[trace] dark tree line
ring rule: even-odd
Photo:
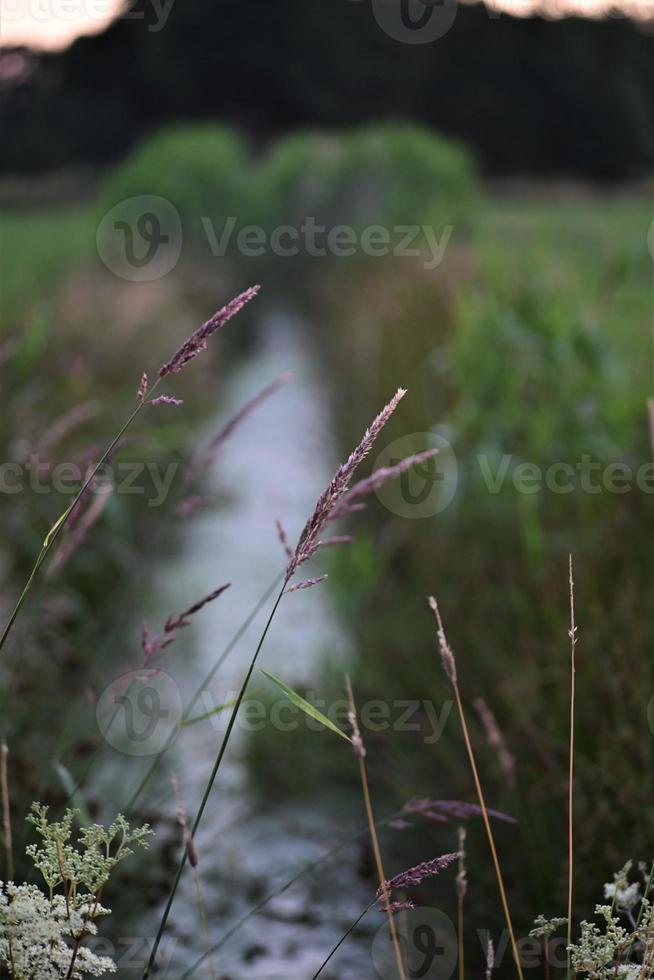
[[[654,168],[654,38],[627,20],[587,21],[574,18],[558,21],[491,16],[482,5],[460,5],[452,26],[442,38],[426,44],[404,44],[384,31],[376,20],[369,0],[175,0],[164,28],[156,31],[158,13],[151,0],[137,0],[128,17],[118,20],[101,36],[79,39],[63,54],[38,56],[26,80],[5,83],[0,93],[0,121],[5,135],[0,161],[2,171],[37,172],[77,163],[103,164],[119,158],[150,130],[175,120],[216,119],[234,124],[257,142],[298,126],[342,127],[369,120],[410,119],[426,123],[473,146],[488,174],[580,175],[605,181],[649,174]],[[407,0],[384,0],[399,5]]]

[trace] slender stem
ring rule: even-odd
[[[464,951],[464,936],[463,932],[464,926],[464,910],[463,899],[460,895],[458,898],[457,920],[458,942],[459,980],[464,980],[465,976]]]
[[[364,756],[359,753],[358,758],[360,776],[363,792],[365,807],[368,820],[375,861],[386,912],[398,969],[401,980],[407,980],[402,959],[399,941],[392,913],[390,909],[390,899],[386,879],[371,801]]]
[[[375,820],[370,795],[365,761],[366,753],[359,729],[356,705],[350,678],[346,675],[346,689],[349,706],[348,716],[352,731],[351,742],[357,757],[365,807],[376,866],[393,946],[399,973],[401,980],[406,979],[399,941],[390,905],[390,896],[383,864]]]
[[[201,821],[234,727],[237,715],[243,700],[257,660],[285,590],[287,582],[286,578],[276,599],[251,661],[234,706],[217,756],[210,776],[205,788],[201,802],[191,830],[191,838],[195,836]],[[142,980],[148,977],[154,968],[157,952],[166,926],[187,858],[187,852],[186,847],[183,852],[148,961],[142,975]]]
[[[482,788],[461,699],[458,683],[454,679],[453,686],[457,706],[473,777],[491,852],[493,862],[500,892],[503,910],[510,936],[513,955],[520,980],[524,980],[522,968],[509,908],[502,874],[493,834]]]
[[[2,818],[6,861],[7,881],[13,881],[14,874],[13,852],[8,773],[8,747],[4,740],[0,746],[0,789],[2,797]]]
[[[572,917],[573,895],[574,859],[574,768],[575,744],[575,656],[576,634],[574,598],[573,563],[571,554],[569,560],[570,637],[571,643],[571,687],[570,710],[569,759],[568,802],[568,879],[567,970],[569,976],[571,968],[571,955],[569,949],[572,942]]]
[[[145,396],[144,400],[140,402],[119,431],[94,467],[70,505],[45,538],[42,548],[35,562],[25,585],[12,612],[0,638],[0,649],[1,651],[29,593],[39,571],[77,504],[85,493],[110,455],[116,447],[122,437],[142,410],[159,383],[158,378]]]
[[[334,856],[355,840],[369,834],[369,828],[367,824],[353,836],[342,841],[319,858],[301,868],[296,874],[282,885],[267,894],[253,907],[247,912],[206,952],[200,956],[182,976],[180,980],[188,980],[197,970],[207,958],[208,954],[215,952],[227,942],[245,923],[262,909],[274,898],[283,893],[302,877],[311,872]],[[384,826],[402,814],[404,810],[400,810],[376,822],[377,827]]]
[[[248,629],[279,583],[283,573],[279,574],[269,586],[237,630],[206,676],[202,680],[188,704],[181,719],[180,725],[189,719],[193,710],[207,686]],[[129,815],[167,750],[175,739],[179,731],[179,727],[172,731],[163,747],[157,755],[123,810],[124,814]]]
[[[316,980],[332,958],[341,946],[368,912],[373,906],[375,903],[374,901],[367,906],[366,906],[362,912],[343,935],[320,966],[316,973],[313,975],[312,980]]]

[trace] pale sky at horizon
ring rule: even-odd
[[[63,48],[79,35],[98,33],[125,7],[125,0],[0,0],[0,46],[27,44],[35,48],[50,49]],[[580,14],[599,18],[613,9],[640,19],[654,19],[654,0],[487,0],[487,6],[522,16],[543,12],[549,16],[564,16],[568,14]],[[174,0],[155,0],[157,6],[167,8]]]

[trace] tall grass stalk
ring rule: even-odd
[[[143,409],[146,401],[140,402],[119,431],[94,467],[71,503],[49,531],[44,540],[43,545],[0,638],[0,651],[1,651],[41,569],[51,550],[80,500],[90,487],[102,467],[127,431]],[[150,397],[160,383],[158,378],[148,392],[146,398]]]
[[[305,875],[312,872],[354,842],[369,834],[369,827],[366,821],[366,825],[353,835],[343,840],[317,859],[304,866],[289,879],[266,895],[225,932],[221,938],[214,944],[208,952],[215,952],[225,944],[246,922],[260,911],[274,898],[283,893]],[[188,969],[182,976],[180,980],[189,980],[208,957],[206,951]],[[387,825],[402,816],[405,811],[400,809],[376,822],[377,828]],[[373,902],[368,908],[372,908]]]
[[[348,515],[360,504],[360,500],[389,479],[394,479],[411,466],[433,455],[436,450],[408,457],[392,467],[381,468],[352,487],[351,482],[357,468],[369,454],[377,437],[390,418],[405,393],[405,389],[399,389],[392,399],[379,413],[365,432],[360,442],[345,462],[339,466],[333,478],[318,498],[313,511],[300,535],[295,551],[291,555],[282,584],[252,658],[232,710],[222,742],[204,791],[191,831],[191,840],[195,837],[203,816],[235,724],[236,719],[260,653],[284,593],[318,584],[323,578],[311,579],[291,587],[290,582],[298,568],[312,557],[324,544],[320,536],[322,531],[335,520]],[[147,964],[142,975],[143,980],[150,975],[155,965],[156,955],[167,923],[186,862],[186,850],[182,855],[164,910]],[[187,347],[193,356],[197,346],[192,337],[170,363],[185,363]],[[400,980],[406,979],[400,962]],[[391,921],[391,932],[397,941],[394,925]],[[367,780],[365,780],[364,796],[367,792]],[[373,820],[372,834],[376,837]],[[369,820],[373,817],[370,809]]]
[[[229,656],[237,644],[245,634],[256,617],[271,596],[283,577],[281,572],[271,583],[234,634],[222,652],[198,686],[185,709],[180,722],[180,726],[188,721],[203,692],[211,682],[217,672]],[[125,809],[126,816],[131,813],[142,793],[149,782],[167,750],[173,743],[180,728],[176,728],[171,733],[165,744],[155,758],[127,803]]]
[[[284,583],[275,601],[252,658],[230,716],[226,730],[211,773],[206,785],[190,834],[192,841],[197,833],[234,727],[237,715],[242,703],[255,666],[278,607],[284,594],[288,580],[285,578]],[[186,847],[181,857],[177,870],[156,935],[149,958],[142,975],[143,980],[149,976],[155,967],[156,956],[165,929],[188,856]]]
[[[374,901],[367,906],[341,937],[321,964],[319,968],[313,976],[311,980],[316,980],[328,964],[339,949],[373,906],[375,903]]]
[[[575,730],[575,676],[576,668],[575,657],[576,635],[574,595],[573,564],[572,553],[569,557],[569,591],[570,613],[571,669],[570,725],[569,740],[569,768],[568,791],[568,901],[567,944],[568,948],[567,959],[567,971],[570,976],[571,964],[571,955],[569,949],[572,942],[572,917],[574,865],[574,780]]]
[[[12,833],[9,788],[8,771],[8,748],[5,740],[0,745],[0,790],[2,801],[2,820],[5,854],[6,877],[8,881],[13,881],[14,874]]]
[[[360,778],[375,862],[392,942],[399,975],[402,980],[407,980],[397,932],[390,905],[390,896],[383,864],[369,788],[365,759],[366,751],[362,741],[358,725],[356,705],[350,679],[346,676],[346,687],[349,706],[349,714],[352,731],[352,742],[357,758]]]
[[[260,290],[256,285],[236,297],[219,310],[208,320],[194,331],[169,360],[160,368],[154,383],[150,385],[146,373],[142,374],[137,396],[137,405],[95,465],[70,505],[54,524],[44,539],[44,543],[0,638],[0,652],[4,645],[31,589],[40,569],[80,500],[90,487],[98,473],[145,406],[149,404],[162,379],[180,372],[192,360],[207,348],[207,343],[211,336],[226,325]]]
[[[491,853],[499,889],[504,915],[509,933],[512,950],[517,972],[520,980],[524,980],[523,972],[498,855],[473,748],[463,707],[458,680],[454,655],[447,641],[437,603],[431,596],[428,601],[435,615],[438,626],[438,641],[444,668],[452,684],[467,753]]]

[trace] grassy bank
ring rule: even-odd
[[[442,265],[433,273],[408,260],[334,266],[314,284],[313,305],[322,312],[322,353],[330,362],[343,447],[353,445],[366,421],[399,382],[409,388],[400,417],[390,424],[386,440],[395,456],[427,447],[423,433],[440,433],[452,445],[456,459],[445,455],[446,487],[417,473],[401,495],[382,496],[369,514],[370,535],[331,559],[330,586],[337,610],[356,640],[357,659],[354,678],[362,699],[433,701],[439,718],[451,695],[440,668],[425,594],[437,594],[460,665],[460,674],[491,803],[520,818],[518,831],[500,831],[503,855],[521,929],[545,908],[564,914],[567,865],[566,814],[569,688],[568,553],[574,553],[578,596],[578,777],[577,792],[578,914],[586,915],[602,882],[632,854],[647,862],[654,830],[647,802],[651,795],[654,740],[647,713],[654,686],[651,639],[654,622],[650,546],[654,524],[650,494],[635,487],[636,473],[653,459],[645,404],[652,391],[651,356],[652,261],[647,248],[648,217],[639,198],[596,198],[577,204],[553,196],[547,200],[490,200],[479,210],[474,234],[453,237]],[[369,735],[370,765],[389,811],[411,797],[474,798],[459,727],[452,713],[434,745],[432,716],[419,709],[415,716],[421,732]],[[280,792],[303,790],[291,773],[310,773],[311,792],[325,792],[339,775],[332,761],[303,738],[296,741],[297,764],[279,773]],[[470,833],[471,880],[481,924],[500,919],[481,826]],[[495,716],[516,767],[509,779],[473,705],[482,697]],[[413,855],[456,841],[433,827],[387,843]],[[270,765],[270,753],[289,750],[289,739],[273,735],[273,744],[252,747],[256,763]],[[320,695],[337,698],[341,681],[327,669]],[[449,492],[453,464],[458,482],[452,502],[442,509],[439,494]],[[494,492],[490,486],[505,460],[509,477]],[[519,465],[530,464],[524,483],[512,479]],[[454,912],[453,891],[442,893],[443,908]],[[427,514],[416,504],[427,487]],[[623,471],[632,474],[630,491],[624,491]],[[557,485],[571,471],[570,491]]]

